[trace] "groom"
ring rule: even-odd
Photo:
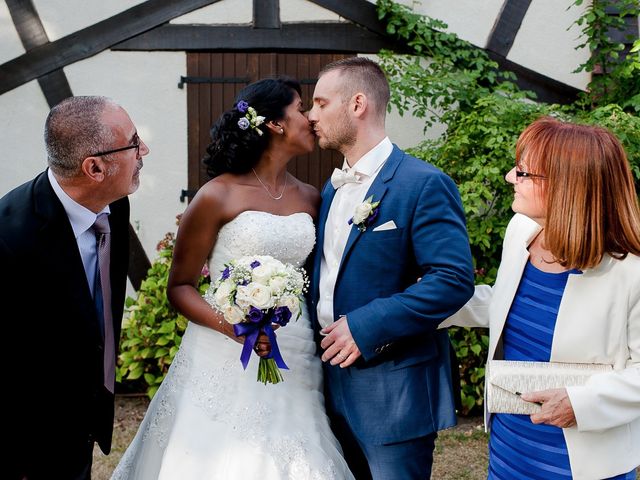
[[[323,189],[312,288],[313,309],[322,340],[328,412],[352,472],[359,479],[424,479],[430,476],[436,431],[456,424],[450,380],[449,343],[446,331],[437,331],[437,325],[464,305],[473,293],[473,270],[464,216],[458,192],[452,180],[433,166],[408,155],[392,144],[385,132],[385,117],[390,87],[379,65],[367,58],[348,58],[328,65],[320,72],[309,117],[322,148],[337,150],[345,157],[342,171],[337,169]]]

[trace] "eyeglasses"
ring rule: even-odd
[[[134,144],[119,148],[100,152],[89,155],[93,157],[102,156],[127,150],[135,148],[136,150],[136,157],[139,156],[140,140],[136,133],[134,140]]]
[[[516,177],[522,179],[531,178],[535,178],[546,179],[547,177],[542,175],[530,173],[525,171],[521,171],[516,169],[515,172]]]

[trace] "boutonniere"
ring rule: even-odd
[[[372,202],[374,196],[371,196],[362,203],[356,206],[354,215],[348,222],[349,225],[355,225],[361,232],[365,232],[368,226],[369,226],[374,222],[378,215],[380,202]]]

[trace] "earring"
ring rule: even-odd
[[[279,132],[280,134],[284,134],[284,129],[281,127]]]

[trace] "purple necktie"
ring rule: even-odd
[[[111,233],[108,218],[108,214],[102,213],[97,217],[93,227],[96,236],[97,246],[98,268],[97,275],[98,285],[101,289],[102,297],[102,306],[104,330],[104,386],[112,393],[114,393],[115,371],[115,348],[111,302],[110,261]]]

